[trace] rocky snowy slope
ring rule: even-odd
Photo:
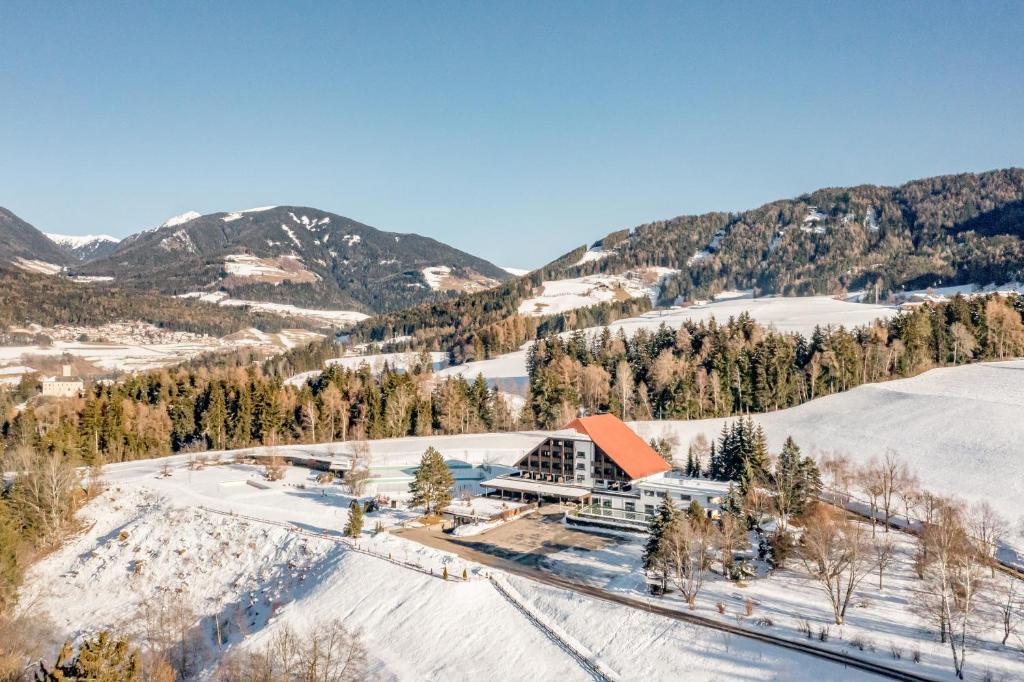
[[[75,260],[86,262],[107,256],[115,250],[119,242],[117,238],[107,235],[71,235],[49,233],[45,235],[60,247]]]

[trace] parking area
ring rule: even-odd
[[[565,509],[559,505],[546,505],[534,514],[515,520],[477,535],[465,537],[457,537],[442,531],[440,525],[394,530],[395,534],[431,547],[455,553],[468,560],[497,567],[510,563],[532,568],[546,568],[548,564],[547,558],[570,549],[580,552],[596,552],[624,542],[620,538],[582,531],[567,527],[563,524],[562,519]]]

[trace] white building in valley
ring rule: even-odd
[[[62,375],[58,377],[49,377],[42,380],[41,384],[43,396],[64,398],[77,397],[84,391],[84,382],[79,378],[74,376],[70,365],[63,365],[62,370]]]

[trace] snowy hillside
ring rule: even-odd
[[[862,462],[893,449],[920,476],[922,487],[942,494],[959,496],[970,502],[986,500],[1014,524],[1024,518],[1024,447],[1024,379],[1024,360],[935,369],[913,378],[866,385],[778,412],[752,415],[756,421],[764,426],[772,449],[777,452],[787,436],[792,436],[806,453],[840,452]],[[679,437],[682,457],[691,438],[702,432],[708,439],[717,437],[727,419],[640,422],[632,425],[645,439],[675,432]],[[1024,538],[1015,537],[1012,542],[1024,549]]]
[[[829,296],[801,297],[768,297],[752,299],[748,292],[732,292],[721,296],[714,301],[692,306],[653,311],[634,317],[620,320],[608,325],[613,334],[622,329],[628,337],[641,329],[652,331],[664,324],[675,330],[687,322],[707,322],[712,319],[722,322],[746,312],[757,322],[785,333],[791,332],[809,336],[816,326],[843,326],[850,328],[870,323],[877,319],[886,319],[896,314],[894,307],[849,302]],[[490,380],[502,380],[505,386],[517,385],[525,392],[527,374],[525,349],[529,343],[520,350],[494,358],[451,367],[439,372],[442,376],[458,374],[470,379],[479,374]],[[563,296],[545,294],[531,301],[548,301],[552,305],[573,305],[606,294],[611,290],[599,287],[590,289],[585,296],[567,293]],[[562,280],[553,291],[563,291],[575,288],[578,282],[592,278],[581,278],[577,280]],[[600,333],[602,327],[583,330],[588,334]]]
[[[523,300],[519,306],[519,314],[539,316],[558,313],[610,301],[646,296],[650,297],[653,303],[657,301],[661,290],[661,283],[665,277],[676,271],[665,268],[653,267],[617,275],[600,274],[568,279],[544,281],[535,296]]]
[[[372,679],[386,680],[593,679],[588,671],[496,589],[485,576],[492,574],[563,641],[571,642],[614,680],[668,679],[687,669],[689,679],[867,679],[829,663],[762,644],[520,579],[389,534],[363,534],[357,552],[338,535],[349,501],[336,486],[320,487],[304,470],[290,469],[284,482],[266,486],[254,466],[228,465],[188,471],[181,458],[173,458],[170,476],[161,475],[161,459],[109,466],[110,488],[82,511],[88,529],[31,569],[20,601],[39,613],[48,613],[67,634],[77,637],[109,626],[141,636],[160,609],[194,614],[199,642],[195,642],[196,667],[202,677],[232,647],[263,646],[281,625],[304,627],[332,617],[359,631],[367,648]],[[387,510],[371,514],[368,521],[391,525],[408,517],[407,512]],[[211,498],[242,517],[202,509]],[[440,579],[444,567],[453,579]]]

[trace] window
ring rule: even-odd
[[[664,498],[666,497],[666,493],[663,491],[659,491],[655,493],[659,498]]]
[[[649,515],[653,515],[655,511],[655,509],[653,505],[649,505],[645,504],[644,506],[644,510],[645,514]]]
[[[611,500],[609,499],[602,499],[601,504],[602,502],[602,507],[607,508],[611,508]]]
[[[579,458],[585,458],[587,454],[583,451],[577,451],[576,453],[576,457]]]
[[[578,470],[585,470],[586,468],[586,464],[582,462],[578,462],[580,463],[577,463],[576,468]]]
[[[650,490],[645,490],[643,491],[645,496],[650,497],[654,496],[654,492]]]
[[[687,494],[683,494],[681,492],[678,496],[678,499],[682,501],[689,501],[691,500],[691,496]]]
[[[585,479],[585,476],[583,475],[577,475],[576,480],[579,483],[583,483]]]
[[[634,502],[626,502],[625,505],[625,511],[630,512],[635,512],[635,508],[636,506]]]

